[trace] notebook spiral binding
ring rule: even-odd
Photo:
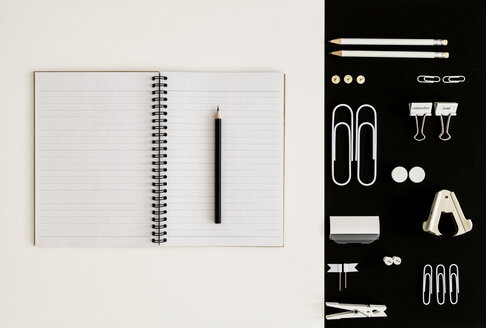
[[[152,95],[155,95],[152,99],[152,164],[152,195],[152,237],[152,243],[160,244],[167,242],[166,234],[167,220],[167,159],[167,107],[166,103],[167,99],[167,89],[166,76],[157,75],[152,77]]]

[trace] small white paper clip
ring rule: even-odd
[[[343,270],[345,274],[345,287],[343,288],[347,289],[347,273],[350,272],[358,272],[358,269],[355,267],[359,264],[357,263],[344,263],[343,266]]]
[[[341,264],[330,264],[328,263],[329,268],[327,272],[330,273],[339,273],[339,291],[341,291],[341,275],[343,271],[343,265]]]
[[[413,138],[417,141],[422,141],[426,139],[424,132],[424,128],[426,116],[432,116],[432,106],[433,106],[431,102],[421,102],[419,103],[409,103],[409,116],[414,116],[416,124],[416,133]],[[419,115],[422,118],[420,126],[419,123]]]
[[[368,104],[364,104],[359,107],[356,113],[356,129],[355,136],[356,140],[355,145],[355,159],[357,162],[357,178],[360,184],[364,186],[369,186],[373,185],[376,180],[377,176],[377,116],[376,109],[372,106]],[[373,179],[369,182],[362,182],[360,174],[360,158],[361,160],[360,151],[360,142],[361,130],[366,126],[370,127],[372,134],[372,149],[373,171]],[[359,115],[362,108],[368,108],[372,111],[373,115],[373,123],[365,122],[359,123]]]
[[[442,81],[444,83],[460,83],[465,82],[466,79],[465,76],[455,75],[457,76],[443,76]]]
[[[326,306],[338,309],[347,310],[342,312],[326,315],[326,319],[329,320],[343,319],[352,318],[368,318],[383,317],[387,317],[385,312],[387,307],[384,305],[375,305],[353,304],[343,304],[335,302],[326,302],[325,304]]]
[[[422,75],[420,75],[417,77],[417,81],[420,83],[437,83],[441,81],[441,78],[438,76]]]
[[[423,281],[422,296],[422,300],[424,305],[429,305],[431,300],[432,290],[433,287],[432,282],[432,276],[433,270],[432,265],[428,264],[424,266],[423,271]]]
[[[353,140],[353,128],[354,124],[353,119],[353,112],[350,106],[345,104],[340,104],[335,106],[332,112],[332,132],[331,139],[332,155],[332,163],[331,167],[332,175],[332,179],[335,184],[339,186],[343,186],[347,185],[350,181],[352,176],[352,163],[354,159]],[[343,126],[347,130],[348,136],[348,148],[349,152],[348,163],[348,177],[346,181],[342,182],[337,181],[335,174],[336,150],[336,133],[339,126]],[[343,122],[335,123],[335,115],[338,109],[343,107],[347,109],[350,114],[350,123]]]
[[[449,267],[449,295],[450,303],[454,305],[458,303],[459,291],[460,293],[459,286],[459,270],[457,265],[452,263]],[[454,294],[455,296],[452,295]]]
[[[437,303],[442,306],[445,302],[446,296],[446,279],[445,275],[446,273],[444,265],[440,264],[436,266],[436,274],[435,278],[436,282],[436,295]],[[440,294],[442,294],[442,298],[441,299]]]
[[[452,116],[457,116],[457,111],[458,103],[452,102],[437,102],[434,104],[435,110],[435,115],[440,116],[441,126],[441,133],[439,136],[440,140],[446,141],[451,139],[451,136],[449,132],[450,121]],[[444,125],[444,117],[447,117],[447,121]]]

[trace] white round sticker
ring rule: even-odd
[[[425,178],[425,174],[426,176],[424,169],[423,169],[420,167],[416,166],[411,169],[409,173],[410,180],[415,183],[419,183],[423,181]]]
[[[407,178],[408,174],[406,169],[404,167],[398,166],[393,169],[391,174],[392,178],[395,182],[400,183],[404,182]]]

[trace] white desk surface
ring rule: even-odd
[[[78,1],[46,0],[40,1],[0,0],[0,150],[0,327],[18,328],[29,327],[131,327],[323,327],[324,262],[323,153],[323,0],[177,0],[90,0]],[[151,70],[263,71],[272,70],[286,72],[286,161],[285,248],[211,248],[111,249],[37,248],[33,246],[34,208],[33,140],[33,70]]]

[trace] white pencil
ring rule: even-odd
[[[339,51],[335,51],[330,53],[335,56],[344,57],[368,57],[391,58],[449,58],[449,52],[427,52],[405,51],[366,51],[344,50]]]
[[[328,41],[335,44],[344,45],[398,45],[421,46],[432,46],[439,45],[446,46],[448,43],[448,41],[443,39],[396,39],[374,38],[339,38]]]

